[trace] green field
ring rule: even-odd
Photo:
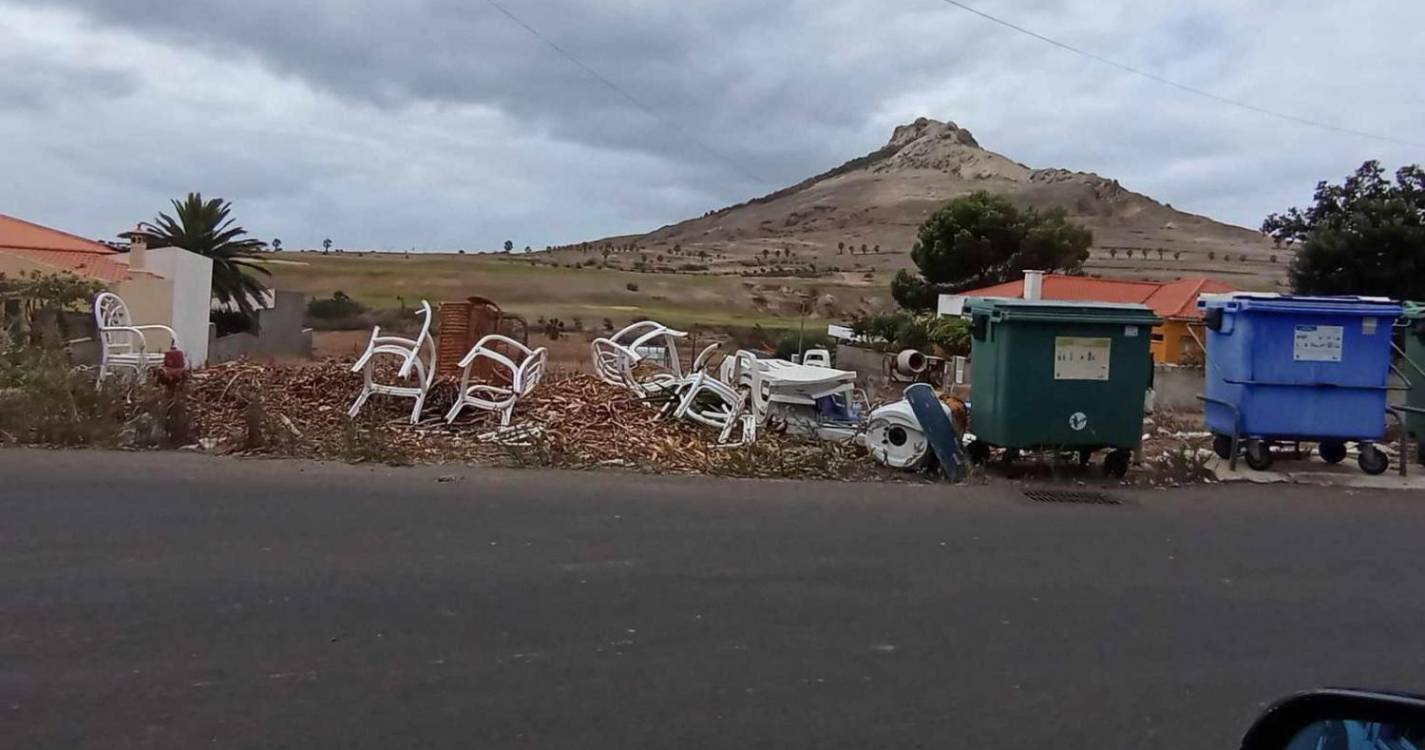
[[[301,291],[312,297],[324,297],[339,290],[374,309],[414,306],[423,298],[433,303],[482,295],[533,322],[541,317],[570,321],[577,316],[590,326],[607,317],[617,324],[649,317],[679,328],[723,328],[732,326],[795,327],[799,322],[797,298],[810,295],[821,300],[807,320],[849,317],[867,296],[884,296],[885,283],[839,279],[767,278],[750,279],[728,274],[643,273],[613,268],[567,268],[520,256],[436,254],[355,254],[285,253],[266,260],[273,288]]]

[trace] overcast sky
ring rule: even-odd
[[[165,209],[168,199],[192,190],[229,198],[241,223],[262,239],[280,237],[289,248],[317,246],[324,236],[347,248],[493,249],[506,239],[535,247],[649,229],[770,191],[882,146],[894,126],[921,116],[956,121],[988,148],[1032,166],[1094,171],[1177,207],[1255,228],[1266,213],[1307,201],[1317,179],[1339,179],[1368,157],[1394,167],[1425,161],[1424,149],[1312,129],[1222,105],[1100,65],[934,0],[499,0],[524,22],[620,87],[654,114],[612,90],[483,0],[0,0],[0,212],[103,238]],[[1293,0],[1289,2],[1093,0],[969,0],[970,4],[1060,40],[1214,93],[1331,124],[1425,141],[1425,4],[1417,0]]]

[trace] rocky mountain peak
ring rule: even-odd
[[[978,144],[969,131],[958,126],[953,122],[942,122],[921,116],[911,123],[896,127],[888,144],[893,147],[903,147],[917,140],[926,139],[950,141],[955,144],[978,148]]]

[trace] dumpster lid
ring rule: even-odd
[[[1142,304],[1052,300],[1030,300],[1014,298],[981,297],[966,299],[966,307],[971,312],[986,312],[998,319],[1031,322],[1077,322],[1156,325],[1162,322],[1151,309]]]
[[[1235,292],[1219,294],[1204,294],[1199,297],[1198,304],[1199,309],[1217,308],[1234,306],[1244,310],[1253,310],[1267,312],[1308,312],[1396,317],[1402,314],[1402,304],[1386,297],[1349,295],[1329,296],[1317,296],[1251,292]]]

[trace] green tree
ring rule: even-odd
[[[1020,278],[1025,270],[1078,272],[1088,257],[1093,233],[1069,221],[1063,208],[1044,211],[1017,208],[1004,197],[978,192],[950,201],[921,225],[911,255],[919,274],[901,270],[892,281],[892,295],[901,306],[913,310],[933,309],[938,294],[957,292]]]
[[[324,250],[324,254],[329,252],[333,242],[330,238],[323,239],[322,245]]]
[[[1355,294],[1387,296],[1396,299],[1417,298],[1425,287],[1425,170],[1415,164],[1397,170],[1392,184],[1378,161],[1367,161],[1339,186],[1323,181],[1316,186],[1313,206],[1305,209],[1291,208],[1282,214],[1273,214],[1264,221],[1261,229],[1280,242],[1298,244],[1289,266],[1289,278],[1296,294]]]
[[[277,252],[281,251],[282,245],[282,240],[279,238],[274,238],[271,243],[272,251]]]
[[[254,313],[253,303],[268,289],[252,273],[271,275],[267,268],[252,261],[259,256],[264,243],[254,238],[244,238],[247,232],[230,218],[231,204],[219,197],[204,201],[200,193],[189,193],[186,199],[171,201],[177,219],[161,212],[154,222],[142,222],[137,232],[151,248],[178,247],[212,259],[212,296],[250,316]]]
[[[513,251],[514,245],[511,240],[506,240],[503,244],[503,249],[505,253],[509,253]]]

